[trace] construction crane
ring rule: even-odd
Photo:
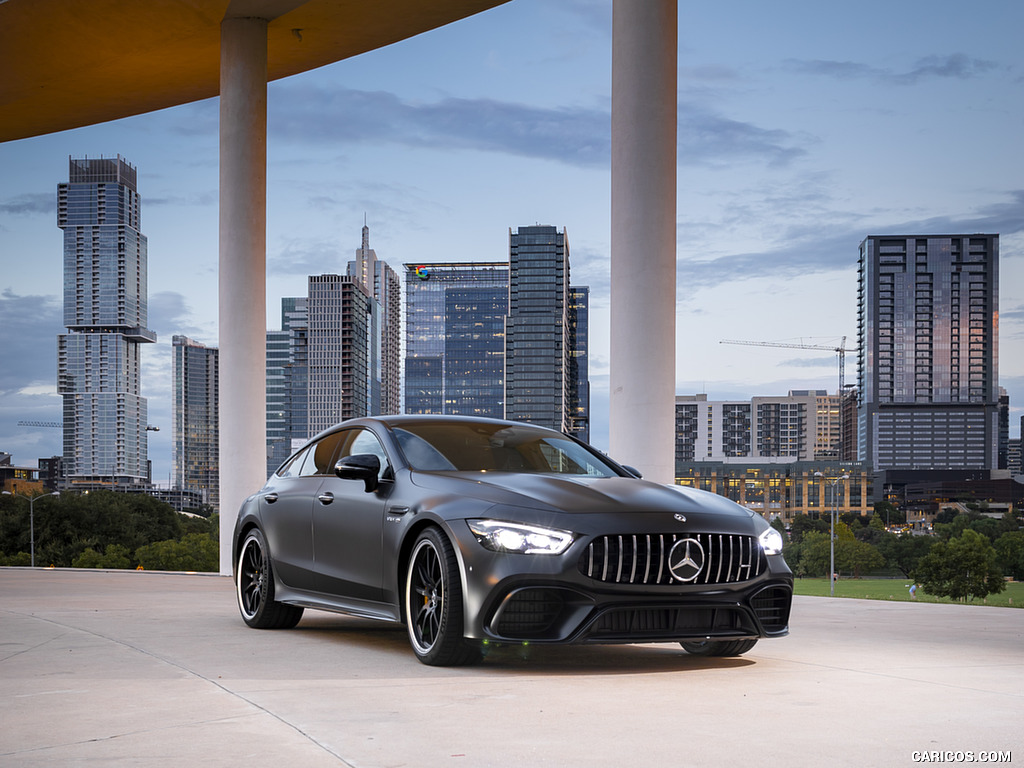
[[[845,357],[847,350],[845,346],[847,336],[843,336],[838,346],[830,346],[777,342],[733,340],[723,340],[719,343],[726,344],[786,348],[812,350],[831,351],[838,354],[838,375],[839,387],[838,394],[842,396],[845,385]],[[851,349],[850,352],[856,352],[856,349]]]
[[[62,428],[64,423],[60,422],[31,421],[17,421],[18,426],[41,428]],[[159,426],[148,425],[145,431],[153,431],[155,432],[160,430]]]

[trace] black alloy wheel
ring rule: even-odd
[[[424,530],[416,540],[408,564],[405,588],[405,610],[408,632],[412,648],[421,662],[434,666],[453,666],[475,663],[481,659],[480,645],[463,638],[464,609],[461,580],[453,547],[439,529],[431,527]]]
[[[243,619],[248,626],[260,629],[288,629],[297,625],[303,614],[303,608],[274,601],[274,588],[273,573],[269,554],[263,534],[257,527],[247,533],[242,545],[237,565],[236,588],[239,609]]]

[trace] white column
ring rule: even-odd
[[[663,483],[674,483],[675,311],[677,36],[677,0],[613,0],[613,42],[611,148],[611,279],[610,390],[610,454],[615,460],[637,467],[646,478]]]
[[[231,536],[241,502],[261,487],[266,479],[265,329],[266,323],[266,153],[267,21],[253,18],[226,18],[221,26],[220,112],[219,366],[220,573],[231,574]]]

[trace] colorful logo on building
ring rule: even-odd
[[[414,268],[414,273],[417,278],[421,280],[425,280],[429,279],[430,272],[428,268],[424,266],[418,266]]]

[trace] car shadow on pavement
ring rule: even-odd
[[[756,664],[756,655],[749,657],[701,657],[688,654],[676,643],[603,645],[553,645],[540,643],[485,644],[483,663],[467,667],[446,668],[463,674],[468,669],[479,673],[581,675],[605,674],[610,675],[692,671],[740,668]],[[382,663],[392,667],[395,663],[408,664],[414,669],[427,669],[417,662],[410,647],[404,625],[331,614],[307,614],[297,627],[289,632],[301,633],[306,639],[314,635],[325,643],[356,648],[390,658],[382,659]],[[429,668],[440,672],[445,668]]]

